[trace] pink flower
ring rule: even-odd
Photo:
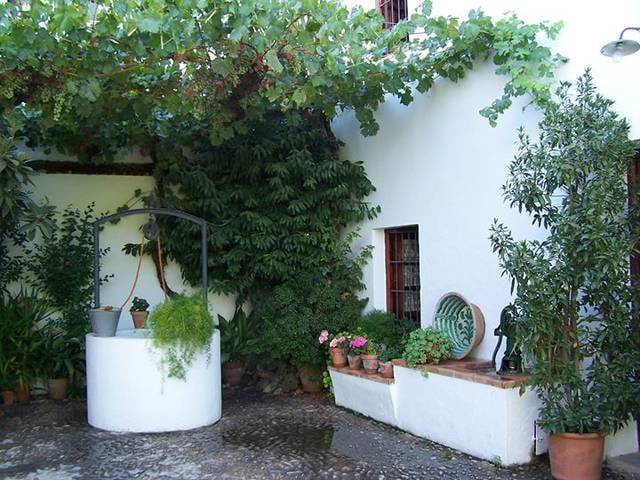
[[[321,344],[325,343],[328,339],[328,337],[329,335],[327,330],[322,330],[318,339],[320,344]]]
[[[335,348],[339,345],[338,340],[339,339],[335,338],[331,340],[330,344],[330,348]]]
[[[359,336],[350,341],[349,346],[353,348],[360,348],[364,346],[367,342],[367,339],[361,336]]]

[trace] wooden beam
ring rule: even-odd
[[[120,163],[94,164],[82,162],[70,161],[36,160],[28,162],[28,166],[41,173],[50,174],[73,174],[96,175],[146,176],[151,176],[153,173],[154,164],[150,163]]]

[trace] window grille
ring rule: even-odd
[[[379,11],[384,18],[383,25],[385,29],[391,28],[401,21],[408,18],[408,5],[407,0],[377,0]]]
[[[401,228],[385,229],[386,264],[387,288],[387,310],[392,313],[398,318],[410,318],[418,327],[420,323],[420,285],[418,231],[418,226],[410,226]]]

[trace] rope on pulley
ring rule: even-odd
[[[138,254],[138,259],[135,277],[132,286],[126,299],[122,304],[120,308],[122,310],[133,295],[139,278],[144,251],[145,243],[147,236],[156,236],[158,257],[160,273],[161,287],[165,301],[168,299],[166,283],[164,273],[164,268],[162,258],[162,250],[160,236],[157,230],[150,234],[147,228],[143,228],[143,232]]]

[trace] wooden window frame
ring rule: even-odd
[[[386,295],[387,311],[394,314],[397,319],[404,317],[412,319],[418,327],[421,321],[420,291],[421,291],[420,271],[419,232],[418,225],[407,226],[385,229],[385,257],[386,279]],[[415,241],[415,258],[403,258],[402,242],[408,240]],[[407,266],[412,266],[417,272],[415,279],[418,283],[409,286],[405,285],[406,271]],[[409,292],[414,298],[414,305],[418,305],[416,310],[406,310],[406,297]]]

